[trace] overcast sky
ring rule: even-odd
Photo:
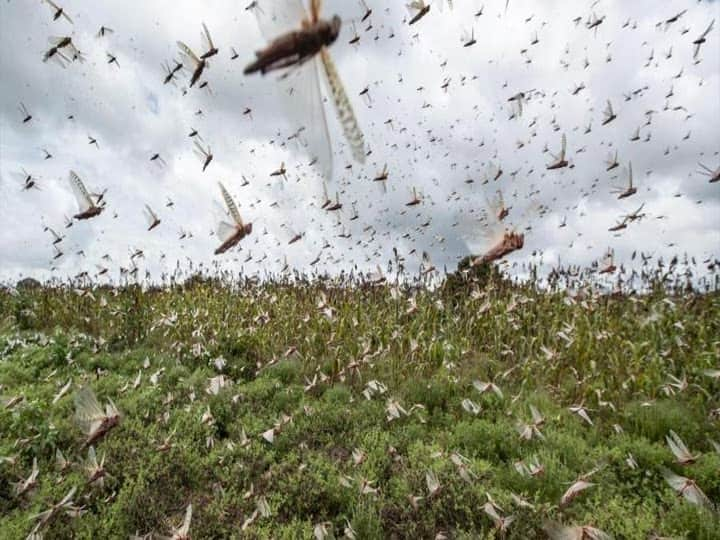
[[[331,101],[325,103],[334,167],[326,189],[344,205],[339,213],[323,211],[323,180],[309,160],[321,151],[319,98],[310,91],[315,64],[309,63],[283,82],[275,74],[243,76],[243,68],[266,42],[253,13],[240,1],[149,0],[144,2],[61,0],[73,25],[40,1],[2,0],[0,12],[0,280],[96,273],[100,264],[114,279],[136,249],[146,253],[138,266],[156,275],[177,265],[214,265],[248,274],[280,271],[285,261],[301,271],[333,272],[356,265],[365,271],[386,265],[396,247],[414,274],[426,250],[436,266],[453,269],[460,257],[485,250],[503,226],[526,232],[525,249],[507,258],[517,273],[526,262],[591,264],[611,249],[621,263],[635,250],[666,257],[686,253],[702,260],[717,255],[720,244],[720,186],[698,173],[700,162],[712,169],[720,168],[720,21],[708,35],[696,62],[693,43],[720,13],[718,1],[511,0],[506,14],[504,1],[455,0],[451,11],[438,0],[425,17],[412,27],[403,2],[366,1],[374,12],[363,24],[360,1],[324,1],[324,16],[341,15],[343,32],[330,49],[371,153],[362,165],[352,160]],[[201,78],[210,88],[188,87],[189,71],[165,86],[162,64],[179,57],[178,39],[202,54],[201,23],[205,22],[219,51]],[[218,180],[227,187],[254,231],[236,249],[215,258]],[[92,193],[106,190],[107,209],[99,217],[65,228],[65,218],[78,212],[68,181],[69,170],[76,171]],[[42,60],[50,37],[70,35],[87,60],[64,67]],[[511,215],[501,224],[477,220],[501,190]],[[571,168],[547,172],[553,153],[566,133]],[[196,129],[215,157],[205,172],[193,150],[192,129]],[[643,204],[646,217],[617,234],[607,229]],[[631,161],[638,193],[620,201],[612,188],[623,185]],[[511,118],[508,99],[522,90],[530,97],[520,117]],[[149,233],[143,213],[147,203],[163,222]],[[293,0],[256,0],[266,15]],[[44,225],[60,233],[62,257],[53,260],[52,237]],[[35,176],[40,189],[23,190],[22,169]],[[618,117],[603,127],[603,111],[609,98]],[[485,181],[491,162],[504,171],[500,179]],[[617,151],[620,166],[607,173],[605,158]],[[373,180],[387,163],[387,192]],[[604,20],[595,30],[585,27],[593,12]],[[676,23],[658,25],[684,9],[688,11]],[[269,175],[286,163],[287,180]],[[33,117],[27,124],[18,108],[22,101]],[[414,186],[423,202],[408,208]],[[475,45],[463,48],[463,37],[474,31]],[[95,36],[102,25],[115,31],[104,37]],[[297,233],[306,234],[299,243],[287,243]],[[158,152],[167,165],[149,161]],[[356,32],[361,38],[355,46],[348,43]],[[640,127],[640,141],[629,140]],[[322,96],[330,95],[321,79]]]

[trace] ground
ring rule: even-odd
[[[548,524],[591,525],[617,538],[644,539],[652,534],[692,539],[719,538],[718,510],[690,503],[667,485],[665,470],[692,479],[712,502],[720,502],[720,419],[720,382],[716,376],[720,352],[720,297],[716,294],[577,295],[539,290],[494,279],[487,284],[429,290],[400,290],[389,285],[339,288],[326,283],[223,284],[209,279],[158,290],[49,287],[0,292],[0,539],[26,538],[36,523],[32,518],[76,487],[73,516],[60,512],[42,528],[46,538],[128,538],[134,534],[171,534],[192,502],[192,538],[310,538],[354,533],[356,538],[494,538],[502,535],[484,508],[491,499],[499,516],[514,516],[505,538],[543,538]],[[82,386],[89,386],[102,404],[112,399],[122,416],[119,424],[93,446],[107,473],[103,487],[87,483],[85,436],[75,419],[75,397]],[[678,465],[665,439],[673,430],[697,457],[693,464]],[[591,486],[565,505],[560,498],[577,479],[590,472]],[[18,497],[14,483],[29,476],[36,457],[39,470],[36,487]],[[57,471],[56,449],[71,462],[68,471]],[[536,462],[544,471],[534,476],[521,472]],[[480,391],[491,381],[500,391]],[[68,392],[52,402],[69,381]],[[543,418],[533,420],[531,405]]]

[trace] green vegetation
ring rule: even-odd
[[[449,538],[490,538],[502,536],[483,507],[491,497],[500,516],[515,516],[504,537],[522,539],[546,537],[541,528],[549,522],[594,526],[617,538],[646,539],[650,533],[690,539],[720,538],[717,511],[680,498],[662,477],[665,469],[693,480],[713,503],[720,501],[720,455],[711,441],[720,442],[720,382],[714,375],[720,353],[720,298],[717,294],[672,296],[657,292],[642,296],[571,296],[511,285],[493,276],[488,285],[393,291],[390,286],[336,288],[327,283],[222,284],[198,279],[187,285],[155,290],[119,289],[27,288],[0,296],[0,538],[26,538],[36,523],[31,517],[59,501],[75,485],[74,516],[59,511],[42,530],[47,538],[127,539],[134,534],[171,534],[192,502],[192,538],[312,538],[323,530],[338,538],[353,530],[356,538],[434,539],[441,531]],[[105,454],[105,486],[87,485],[85,435],[75,421],[73,399],[82,385],[89,385],[103,405],[111,398],[123,416],[118,426],[94,445],[99,459]],[[692,464],[679,466],[665,439],[672,429],[698,458]],[[572,482],[595,469],[590,486],[566,505],[559,503]],[[17,497],[14,483],[29,476],[36,457],[39,469],[36,487]],[[61,474],[55,463],[58,448],[72,465]],[[541,465],[542,474],[521,474],[522,466]],[[483,389],[475,381],[496,383],[502,394]],[[572,406],[584,406],[592,425],[582,418]],[[53,404],[53,399],[69,380],[72,387]],[[440,485],[434,494],[428,492],[435,477]],[[523,424],[531,439],[520,438]],[[270,515],[257,511],[266,502]],[[533,420],[531,406],[543,417]]]

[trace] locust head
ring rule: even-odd
[[[325,43],[329,45],[335,42],[340,33],[342,23],[341,19],[338,15],[334,15],[330,21],[324,33]]]

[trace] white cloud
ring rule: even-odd
[[[348,45],[353,30],[347,22],[362,15],[354,2],[325,2],[326,14],[338,9],[346,24],[332,52],[372,152],[364,168],[352,163],[330,103],[326,104],[335,154],[335,175],[327,190],[343,202],[342,220],[320,209],[323,184],[306,165],[309,159],[289,137],[300,125],[289,115],[275,77],[244,77],[241,70],[263,43],[253,16],[236,2],[153,1],[131,4],[117,0],[93,3],[65,0],[74,25],[52,20],[46,5],[17,2],[4,4],[0,28],[0,72],[4,73],[0,105],[0,280],[26,275],[50,277],[52,250],[43,222],[66,236],[54,275],[74,275],[85,269],[93,273],[106,252],[117,265],[127,265],[131,248],[145,250],[145,266],[156,275],[188,260],[248,273],[279,271],[284,257],[302,271],[322,251],[319,271],[385,266],[395,245],[407,258],[408,271],[416,271],[422,251],[430,251],[436,265],[452,268],[468,249],[458,230],[465,230],[496,189],[502,189],[516,227],[529,227],[525,250],[509,258],[518,264],[532,260],[533,251],[545,251],[544,262],[590,263],[611,247],[621,260],[637,249],[666,256],[685,251],[702,259],[716,254],[720,239],[720,193],[696,172],[698,161],[717,168],[720,133],[720,34],[712,32],[695,65],[692,42],[718,13],[718,3],[600,1],[590,2],[511,0],[507,16],[489,2],[481,18],[474,17],[482,2],[456,2],[453,12],[433,10],[415,26],[406,25],[404,7],[375,2],[371,23],[359,24],[360,46]],[[206,75],[213,93],[163,84],[162,62],[177,56],[177,39],[199,48],[201,21],[207,24],[221,53],[212,59]],[[228,187],[255,230],[236,251],[214,259],[213,200],[219,200],[218,179]],[[96,190],[107,188],[108,211],[96,219],[63,229],[63,217],[75,212],[66,177],[72,167]],[[87,63],[64,68],[41,61],[48,36],[71,32]],[[619,170],[607,174],[603,160],[615,148],[623,165],[632,160],[639,193],[621,202],[609,193]],[[564,131],[574,169],[545,171],[544,145],[555,150]],[[205,174],[192,151],[191,128],[197,128],[216,156]],[[648,217],[616,237],[606,229],[644,202]],[[508,98],[519,91],[538,90],[519,120],[508,120]],[[13,175],[23,167],[40,178],[41,191],[24,191]],[[593,11],[607,17],[596,33],[572,21]],[[146,202],[158,212],[163,224],[148,234],[141,210]],[[481,176],[489,160],[502,165],[504,176],[484,187]],[[632,131],[645,124],[647,110],[658,111],[640,134],[652,134],[650,142],[630,142]],[[390,171],[387,195],[372,180],[386,162]],[[619,118],[601,127],[602,109],[610,98]],[[655,25],[687,7],[688,12],[666,31]],[[478,44],[464,49],[459,36],[473,26]],[[286,184],[268,175],[286,160],[289,179]],[[413,186],[424,194],[424,205],[406,208]],[[23,125],[16,105],[23,101],[34,119]],[[101,24],[116,31],[102,40],[93,36]],[[148,160],[156,151],[168,162],[163,169]],[[106,50],[117,56],[121,68],[107,64]],[[291,234],[303,232],[304,240],[288,247]],[[355,202],[361,218],[350,222],[351,203]],[[370,106],[357,94],[369,85]],[[587,88],[575,97],[569,91],[581,82]],[[541,219],[536,212],[539,203],[550,209]],[[179,241],[180,229],[192,232],[192,238]],[[100,149],[88,144],[87,135],[98,138]],[[353,234],[349,240],[337,237],[344,230]],[[241,57],[230,61],[231,45]],[[44,161],[43,147],[55,156]],[[168,196],[176,203],[172,209],[165,207]],[[564,216],[568,227],[557,227]],[[251,183],[241,188],[241,176]]]

